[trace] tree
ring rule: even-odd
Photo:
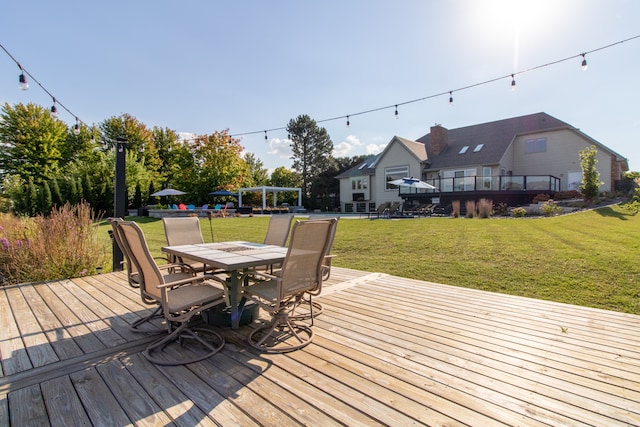
[[[600,180],[600,175],[596,168],[597,161],[596,156],[597,152],[596,147],[592,145],[579,152],[579,156],[582,169],[582,180],[580,186],[580,191],[586,201],[593,201],[598,195],[599,191],[599,187],[603,184]]]
[[[283,167],[278,167],[273,172],[270,179],[270,185],[276,187],[289,187],[296,188],[302,186],[302,178],[300,174]],[[294,192],[278,192],[278,200],[276,200],[276,204],[287,202],[294,205],[298,205],[297,192],[293,191]]]
[[[254,153],[246,152],[243,158],[247,164],[249,168],[250,176],[251,180],[245,184],[248,186],[263,186],[267,184],[269,180],[268,170],[264,168],[264,164],[261,160],[257,159]]]
[[[51,117],[49,112],[45,108],[31,103],[26,105],[18,104],[12,107],[6,102],[0,115],[0,172],[3,176],[17,174],[25,183],[30,178],[39,185],[44,181],[50,179],[60,167],[61,153],[67,137],[67,126],[62,122]]]
[[[316,122],[307,115],[300,115],[295,119],[291,119],[287,126],[287,130],[290,136],[293,155],[293,168],[301,174],[302,178],[302,183],[303,195],[306,201],[311,197],[311,185],[313,181],[326,167],[332,157],[333,143],[326,130],[317,126]]]

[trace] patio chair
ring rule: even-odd
[[[124,246],[119,230],[117,228],[117,223],[124,220],[121,218],[109,217],[111,218],[107,218],[107,222],[112,226],[112,230],[110,230],[110,236],[116,243],[122,253],[123,254],[127,272],[127,279],[130,286],[134,288],[139,288],[140,284],[140,279],[139,274],[135,266],[132,262],[127,250]]]
[[[401,203],[399,202],[395,202],[391,204],[391,205],[388,209],[386,215],[389,218],[393,216],[393,215],[397,215],[399,212],[401,207]]]
[[[332,221],[332,227],[330,231],[325,254],[322,263],[322,281],[318,282],[317,288],[307,291],[304,298],[300,299],[292,308],[290,314],[290,318],[299,319],[311,319],[313,324],[313,318],[323,313],[324,309],[323,305],[317,301],[313,301],[313,297],[320,295],[322,288],[322,282],[326,281],[330,278],[331,266],[331,261],[333,257],[330,253],[335,236],[339,217],[328,217],[317,215],[310,215],[307,221]],[[309,309],[308,313],[294,314],[296,308],[304,304],[309,304]]]
[[[163,222],[167,244],[168,246],[172,246],[194,244],[202,244],[204,241],[201,231],[199,217],[163,217]],[[204,272],[213,271],[213,268],[197,261],[185,258],[181,259],[177,259],[173,256],[169,256],[169,262],[178,262],[188,264],[197,272]]]
[[[290,232],[291,224],[295,214],[273,214],[270,219],[264,241],[265,244],[280,246],[285,246]]]
[[[308,221],[324,221],[335,220],[332,229],[330,233],[329,241],[323,262],[322,270],[322,275],[323,281],[329,280],[331,269],[331,262],[332,256],[330,253],[333,242],[335,237],[335,233],[337,228],[339,217],[328,217],[320,215],[311,215],[308,217]]]
[[[140,286],[142,281],[142,277],[138,266],[120,226],[123,221],[121,218],[110,218],[107,220],[112,226],[112,236],[116,241],[124,255],[127,264],[128,280],[130,285],[140,289],[141,299],[146,305],[156,305],[155,310],[145,317],[137,320],[130,325],[130,329],[134,332],[147,333],[156,333],[163,332],[163,329],[139,329],[140,326],[153,320],[163,317],[161,311],[162,307],[156,297],[146,292],[145,288]],[[176,268],[176,264],[163,264],[160,268],[169,276],[173,280],[192,277],[192,273],[183,272],[181,265]],[[155,257],[155,259],[161,259],[169,263],[169,261],[166,257]]]
[[[253,279],[265,279],[243,288],[243,292],[255,301],[273,317],[269,322],[253,330],[248,337],[249,344],[255,348],[268,353],[282,353],[300,349],[311,343],[314,333],[310,326],[290,316],[291,309],[297,305],[307,292],[317,289],[322,281],[322,262],[326,253],[330,235],[335,219],[323,221],[298,221],[294,224],[286,256],[278,276],[253,271]]]
[[[380,216],[384,215],[386,211],[389,207],[390,206],[390,202],[387,202],[380,204],[376,210],[377,211],[369,212],[368,217],[370,218],[375,215],[376,218],[380,218]]]
[[[224,345],[224,338],[209,327],[201,326],[188,326],[193,317],[200,312],[224,303],[224,291],[214,285],[192,271],[182,271],[165,274],[153,259],[142,230],[135,222],[122,221],[118,225],[131,255],[141,274],[141,288],[148,296],[159,302],[166,323],[167,335],[149,345],[143,353],[148,360],[158,365],[181,365],[196,362],[212,356],[221,350]],[[188,341],[194,342],[201,347],[198,351],[192,349],[193,355],[187,357],[181,350],[175,359],[170,358],[166,353],[161,357],[155,353],[161,351],[174,341],[179,341],[182,346]]]

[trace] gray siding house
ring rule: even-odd
[[[528,115],[454,129],[447,129],[438,124],[432,126],[429,133],[415,140],[394,136],[382,152],[339,175],[341,208],[343,212],[373,212],[380,204],[404,201],[448,205],[454,200],[466,201],[487,198],[496,204],[503,202],[512,207],[528,203],[538,194],[545,193],[553,196],[560,191],[577,190],[582,178],[579,151],[593,145],[597,150],[597,167],[602,183],[600,191],[612,191],[628,169],[628,160],[574,127],[545,113]],[[436,186],[435,191],[392,186],[388,182],[403,177],[414,177]]]

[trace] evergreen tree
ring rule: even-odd
[[[50,184],[53,205],[58,206],[56,207],[61,207],[64,203],[58,182],[57,178],[53,177],[51,181],[51,186]]]
[[[40,212],[45,215],[48,215],[51,211],[53,204],[52,198],[52,194],[48,182],[44,181],[41,186],[40,203]]]
[[[317,126],[316,122],[307,115],[301,115],[294,119],[290,120],[287,126],[287,130],[290,136],[293,155],[293,168],[301,174],[302,180],[303,197],[307,201],[311,196],[311,185],[314,180],[326,167],[329,164],[332,157],[333,143],[326,130]]]
[[[592,201],[599,195],[599,188],[603,183],[599,180],[600,175],[596,168],[597,161],[596,156],[597,152],[596,147],[592,145],[579,152],[579,156],[582,169],[582,179],[580,187],[580,191],[586,201]]]

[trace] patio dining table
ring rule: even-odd
[[[231,328],[238,329],[240,321],[240,307],[242,288],[242,276],[248,269],[256,267],[277,264],[284,261],[287,251],[286,247],[243,241],[230,241],[224,242],[170,246],[162,247],[162,252],[179,257],[201,262],[214,268],[224,270],[229,276],[228,286],[229,290],[229,303],[231,310]]]

